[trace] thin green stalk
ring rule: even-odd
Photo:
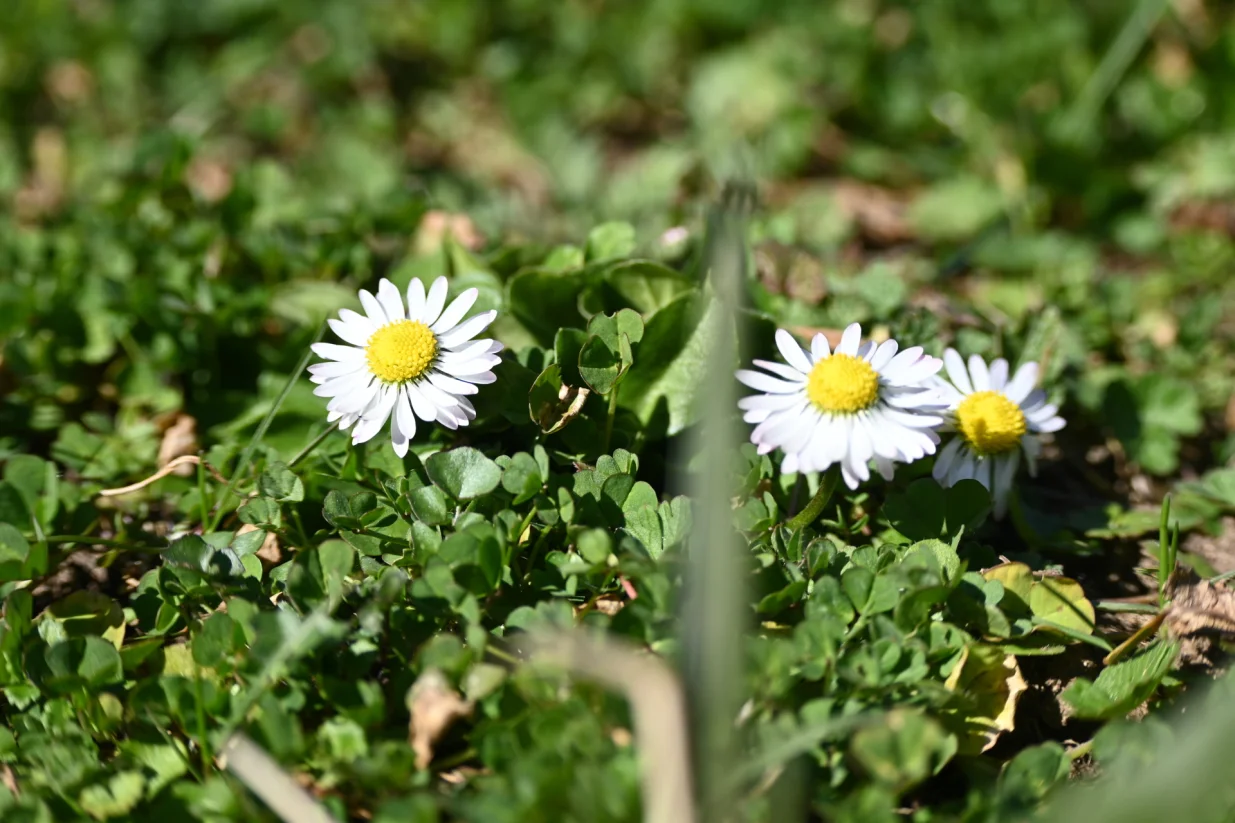
[[[121,548],[137,548],[128,541],[84,535],[51,535],[43,539],[48,545],[71,544],[87,544]]]
[[[618,392],[616,384],[611,390],[608,399],[608,406],[602,452],[604,454],[608,453],[610,446],[613,427],[616,413]]]
[[[288,467],[293,468],[313,452],[324,440],[329,435],[338,428],[338,420],[328,426],[325,430],[318,435],[289,461]]]
[[[199,496],[200,522],[204,528],[209,516],[210,507],[207,502],[205,477],[206,473],[205,466],[201,461],[196,465],[197,485]]]
[[[212,532],[216,530],[226,511],[226,507],[231,498],[240,479],[246,471],[255,451],[265,435],[273,419],[279,411],[293,387],[301,378],[313,355],[309,345],[289,377],[270,409],[259,424],[251,439],[242,452],[232,473],[231,479],[216,503],[215,512],[206,532]],[[314,337],[313,343],[319,342],[323,336],[326,326],[323,321]]]
[[[1099,111],[1117,87],[1169,5],[1168,0],[1142,0],[1132,11],[1118,34],[1067,113],[1065,122],[1068,130],[1078,136],[1092,124]]]
[[[804,509],[786,523],[787,527],[791,529],[799,529],[811,524],[819,517],[829,502],[840,481],[840,472],[837,466],[832,466],[824,475],[815,494]]]

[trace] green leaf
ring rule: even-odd
[[[22,494],[13,484],[6,481],[0,481],[0,523],[6,523],[25,529],[29,528],[33,509],[28,507]]]
[[[608,532],[604,529],[595,528],[582,531],[575,541],[580,555],[591,564],[600,564],[606,562],[612,551],[612,541]]]
[[[1068,578],[1060,577],[1045,577],[1034,582],[1029,593],[1029,606],[1035,617],[1084,634],[1093,634],[1095,615],[1094,607],[1086,597],[1080,584]]]
[[[879,723],[861,729],[853,735],[849,748],[851,754],[872,779],[898,793],[910,788],[936,773],[952,758],[956,750],[956,742],[936,721],[914,709],[894,709],[886,714]]]
[[[91,785],[83,789],[78,799],[78,803],[85,812],[96,819],[103,819],[121,817],[132,811],[142,799],[146,788],[146,778],[138,771],[125,770],[116,773],[105,783]]]
[[[630,224],[622,222],[608,222],[594,227],[588,234],[585,251],[587,262],[593,262],[629,256],[635,247],[635,229]]]
[[[283,462],[275,462],[265,469],[259,479],[259,490],[262,496],[283,502],[299,502],[304,500],[304,487],[302,482]]]
[[[525,452],[518,452],[508,459],[508,463],[502,467],[502,487],[513,496],[512,505],[519,505],[531,499],[540,491],[546,480],[541,473],[541,468],[533,456]]]
[[[727,351],[734,345],[734,337],[723,333],[722,313],[718,303],[691,292],[662,308],[647,319],[638,359],[623,378],[619,393],[619,403],[633,411],[646,426],[656,420],[666,435],[678,434],[698,417],[695,405],[707,363],[715,347],[723,345]]]
[[[579,355],[578,372],[589,388],[602,395],[608,395],[618,383],[623,373],[621,356],[618,352],[611,350],[601,338],[594,336],[588,338]]]
[[[1093,682],[1079,677],[1060,697],[1074,708],[1075,715],[1083,719],[1110,719],[1124,716],[1149,698],[1169,671],[1179,650],[1178,643],[1159,642],[1149,650],[1131,659],[1106,667]]]
[[[1005,765],[999,780],[998,791],[1000,798],[1007,803],[1024,807],[1028,807],[1044,798],[1051,789],[1062,782],[1070,774],[1071,760],[1063,746],[1053,740],[1025,749]]]
[[[578,307],[579,294],[589,285],[591,278],[577,272],[557,272],[538,269],[529,269],[519,273],[509,280],[507,287],[507,303],[511,313],[537,340],[540,345],[547,347],[552,346],[559,328],[572,326],[581,318]]]
[[[581,413],[589,392],[576,387],[564,386],[561,377],[561,368],[556,364],[552,364],[544,369],[536,379],[529,393],[529,414],[532,421],[538,425],[545,434],[551,434],[562,429]]]
[[[36,456],[19,454],[8,459],[5,465],[4,482],[17,491],[24,502],[27,511],[33,513],[37,511],[40,498],[44,492],[49,467],[47,462]],[[11,522],[23,526],[25,521],[8,520],[0,509],[0,522]]]
[[[581,386],[583,381],[578,368],[581,350],[588,339],[588,333],[579,329],[569,328],[562,328],[557,331],[554,341],[555,360],[558,367],[561,380],[565,385],[577,387]]]
[[[694,288],[695,282],[687,276],[653,261],[633,260],[616,263],[605,271],[605,279],[634,309],[645,315],[653,314]]]
[[[989,492],[976,480],[963,480],[944,490],[932,477],[913,481],[904,491],[889,494],[882,511],[897,531],[914,541],[926,540],[935,538],[950,541],[962,532],[970,535],[986,520],[991,508]]]
[[[341,540],[328,540],[316,547],[326,590],[332,601],[341,598],[345,590],[346,579],[352,572],[355,562],[355,551],[352,546]]]
[[[184,568],[199,572],[211,578],[225,579],[243,576],[244,570],[239,558],[233,550],[227,548],[217,549],[197,535],[186,535],[173,542],[163,554],[163,561],[165,565]]]
[[[210,668],[218,666],[225,658],[243,647],[243,633],[237,623],[226,613],[216,612],[203,621],[191,641],[191,651],[193,659],[199,666]]]
[[[238,508],[237,514],[241,522],[260,527],[267,527],[274,531],[281,527],[281,511],[278,502],[267,497],[259,497],[248,500]]]
[[[436,486],[425,486],[411,491],[408,496],[410,501],[413,513],[417,519],[427,524],[436,526],[449,524],[452,519],[451,507],[445,493]]]
[[[16,564],[19,568],[29,557],[30,546],[20,531],[8,523],[0,523],[0,569],[8,568],[12,564]],[[12,578],[5,576],[5,580],[18,578]]]
[[[431,480],[456,500],[467,501],[487,494],[495,489],[501,481],[501,468],[477,449],[467,446],[432,454],[424,464]]]

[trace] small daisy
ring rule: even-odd
[[[466,396],[478,393],[477,384],[492,384],[502,344],[490,339],[472,340],[492,323],[497,313],[489,310],[460,323],[477,298],[478,289],[467,289],[446,307],[447,281],[444,277],[435,280],[427,293],[421,280],[413,278],[408,286],[406,308],[399,290],[389,280],[381,279],[376,296],[362,289],[359,293],[364,315],[344,308],[328,323],[335,334],[349,345],[316,343],[311,350],[328,361],[309,366],[315,394],[328,398],[328,419],[344,430],[353,427],[352,444],[370,441],[390,419],[393,449],[401,457],[406,454],[417,427],[416,420],[439,423],[453,430],[474,420],[476,411]]]
[[[1038,363],[1024,363],[1009,381],[1009,363],[1001,357],[989,365],[976,354],[968,360],[968,370],[958,351],[949,348],[943,357],[948,379],[937,378],[950,412],[945,429],[957,432],[957,436],[941,449],[933,470],[934,478],[946,487],[969,477],[977,480],[991,492],[996,518],[1004,516],[1013,480],[1023,451],[1032,475],[1036,474],[1036,460],[1040,451],[1040,435],[1061,430],[1066,423],[1057,413],[1057,406],[1047,403],[1045,392],[1035,388],[1039,371]]]
[[[819,472],[839,463],[845,483],[852,489],[870,477],[868,464],[873,458],[884,479],[892,478],[893,461],[910,462],[934,452],[939,439],[932,429],[943,422],[938,392],[926,383],[943,367],[940,359],[924,355],[921,346],[899,352],[896,340],[860,345],[861,329],[855,322],[846,329],[834,353],[821,333],[814,337],[809,351],[803,351],[786,330],[776,331],[776,343],[787,364],[756,359],[754,363],[771,374],[750,370],[737,371],[737,380],[762,393],[740,399],[745,422],[757,424],[750,437],[761,455],[779,447],[783,452],[782,472]]]

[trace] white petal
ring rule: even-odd
[[[857,323],[853,323],[846,328],[842,335],[842,339],[836,349],[836,352],[845,354],[856,357],[861,336],[861,326]]]
[[[889,339],[880,344],[871,362],[872,367],[878,372],[882,373],[886,366],[892,361],[898,350],[898,345],[897,341],[893,339]]]
[[[361,289],[359,293],[359,297],[362,305],[370,321],[380,327],[388,323],[389,319],[377,298],[366,290]]]
[[[469,288],[455,298],[431,327],[432,331],[438,334],[444,333],[454,327],[462,319],[475,303],[479,293],[477,288]]]
[[[359,370],[347,374],[325,380],[312,391],[315,395],[321,397],[347,397],[363,391],[373,378],[367,371]]]
[[[998,358],[991,363],[989,373],[990,389],[997,391],[1001,391],[1006,387],[1009,373],[1009,365],[1007,360],[1003,358]]]
[[[376,393],[369,408],[361,415],[363,419],[378,419],[383,425],[391,415],[399,390],[397,386],[383,385]]]
[[[885,481],[891,482],[894,478],[894,462],[890,459],[884,458],[877,455],[875,459],[876,469]]]
[[[437,320],[442,311],[448,291],[448,284],[445,277],[438,277],[430,288],[427,296],[424,310],[420,319],[427,325],[432,327]]]
[[[439,336],[439,344],[440,348],[452,349],[470,340],[490,325],[496,316],[496,311],[491,310],[477,315]]]
[[[382,278],[379,282],[377,298],[390,322],[400,321],[406,319],[401,295],[397,287],[386,278]]]
[[[383,427],[384,421],[377,418],[373,418],[367,419],[361,418],[352,431],[352,443],[355,445],[366,442],[373,438]]]
[[[379,381],[369,378],[368,382],[358,388],[350,389],[345,393],[334,397],[327,405],[328,411],[338,411],[348,414],[359,414],[369,405],[381,385]]]
[[[795,369],[790,366],[772,361],[757,359],[753,360],[754,365],[761,367],[787,380],[804,384],[806,378],[799,370]]]
[[[331,329],[338,337],[355,346],[364,347],[371,335],[364,326],[349,323],[331,318],[327,321]]]
[[[812,365],[809,359],[790,333],[782,329],[777,329],[775,336],[776,345],[782,356],[789,365],[803,374],[807,374],[811,371]]]
[[[990,389],[989,373],[985,361],[980,356],[975,354],[970,357],[968,362],[969,372],[974,390],[976,391],[986,391]]]
[[[426,292],[422,281],[414,276],[409,283],[407,291],[408,318],[412,320],[420,320],[424,313],[426,298]]]
[[[932,475],[936,481],[943,484],[955,459],[961,451],[962,441],[959,437],[955,437],[939,452],[932,471]]]
[[[865,429],[866,434],[872,445],[873,453],[876,458],[895,459],[899,454],[898,443],[899,439],[899,427],[884,424],[881,412],[877,412],[859,417],[858,426]]]
[[[363,363],[365,359],[365,353],[363,349],[354,347],[328,343],[316,343],[311,345],[311,350],[320,357],[330,360],[353,363]]]
[[[951,470],[948,481],[945,485],[953,485],[964,479],[979,479],[977,468],[978,459],[971,450],[965,449],[954,463]]]
[[[489,355],[484,355],[479,357],[467,358],[457,358],[442,356],[435,365],[439,370],[456,377],[461,377],[467,375],[487,373],[501,363],[500,357]]]
[[[1006,512],[1008,500],[1014,481],[1019,462],[1019,453],[1014,451],[997,459],[992,470],[993,480],[994,515],[996,519],[1002,518]]]
[[[436,405],[428,398],[423,390],[427,384],[423,382],[405,384],[404,388],[410,403],[410,408],[415,411],[415,415],[425,422],[433,422],[437,416]]]
[[[1040,454],[1041,446],[1039,439],[1033,436],[1026,436],[1021,438],[1021,446],[1024,452],[1028,470],[1031,477],[1037,477],[1037,460]]]
[[[460,379],[478,385],[485,385],[494,383],[497,379],[495,374],[491,371],[484,371],[472,374],[461,374],[456,376]]]
[[[740,370],[735,373],[738,380],[751,388],[768,393],[783,394],[798,392],[801,388],[801,384],[784,381],[762,373],[751,370]]]
[[[793,454],[786,454],[782,461],[781,468],[782,474],[791,474],[796,473],[799,469],[799,460],[797,455]]]
[[[878,344],[873,341],[867,341],[860,346],[856,355],[859,359],[863,359],[869,363],[878,347]]]
[[[449,393],[459,395],[465,395],[474,394],[478,392],[476,385],[458,380],[443,373],[435,371],[428,374],[428,381],[437,387]]]
[[[954,349],[949,348],[945,352],[943,358],[947,374],[956,389],[965,395],[972,394],[974,390],[970,382],[968,373],[960,354]]]
[[[1059,417],[1053,417],[1043,422],[1035,424],[1034,429],[1040,433],[1050,433],[1058,431],[1065,427],[1065,422],[1063,418]]]
[[[826,336],[821,333],[817,333],[813,338],[811,344],[811,353],[814,360],[816,361],[827,358],[830,354],[830,348]]]
[[[348,375],[364,370],[363,364],[353,362],[325,361],[310,365],[307,369],[309,373],[315,377],[327,379]]]
[[[1005,390],[1006,396],[1013,402],[1019,404],[1027,398],[1037,382],[1038,376],[1038,364],[1034,362],[1029,362],[1022,365],[1017,371]]]
[[[802,399],[791,394],[758,394],[741,398],[738,402],[739,409],[757,409],[780,410],[789,408],[800,402]]]
[[[409,404],[407,385],[400,387],[397,400],[394,409],[394,424],[392,428],[392,445],[398,454],[402,448],[402,457],[406,452],[408,446],[416,431],[416,421]]]
[[[860,465],[864,466],[875,455],[869,432],[861,420],[854,419],[850,445],[850,458],[855,466]]]
[[[497,351],[490,351],[490,346],[494,341],[486,339],[472,341],[452,351],[441,353],[442,360],[467,360],[488,355],[494,355],[502,349],[499,342]]]

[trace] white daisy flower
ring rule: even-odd
[[[976,479],[992,493],[994,515],[1001,518],[1006,511],[1009,494],[1023,451],[1032,475],[1036,474],[1036,460],[1040,452],[1040,435],[1061,430],[1066,423],[1057,413],[1057,406],[1047,403],[1045,392],[1035,388],[1039,372],[1038,363],[1024,363],[1009,381],[1009,363],[1001,357],[989,365],[978,355],[969,357],[968,368],[957,351],[948,348],[943,358],[948,379],[937,378],[950,412],[944,430],[954,430],[958,435],[941,449],[933,470],[933,476],[941,485],[948,486],[967,478]]]
[[[341,430],[353,427],[352,444],[370,441],[390,419],[393,450],[402,458],[417,428],[416,420],[439,423],[453,430],[475,419],[475,409],[466,397],[477,393],[479,384],[492,383],[502,344],[491,339],[472,340],[495,320],[496,311],[484,312],[460,323],[479,295],[476,288],[467,289],[446,307],[447,279],[436,278],[427,293],[421,280],[413,278],[408,286],[406,307],[398,288],[385,278],[380,281],[376,296],[362,289],[359,293],[364,315],[345,308],[329,324],[336,335],[348,344],[316,343],[311,350],[328,361],[308,366],[317,395],[330,398],[327,405],[329,421],[338,420]]]
[[[776,343],[787,364],[756,359],[754,363],[771,374],[750,370],[737,371],[737,379],[761,393],[740,399],[745,422],[757,424],[750,437],[761,455],[779,447],[783,452],[782,472],[819,472],[839,463],[845,483],[852,489],[870,478],[868,464],[872,459],[885,479],[892,479],[893,461],[910,462],[934,452],[939,439],[932,429],[944,421],[939,414],[943,406],[937,391],[926,384],[942,367],[942,362],[915,346],[899,352],[896,340],[860,345],[861,329],[855,322],[846,329],[834,353],[822,333],[813,337],[810,350],[805,352],[785,329],[776,331]]]

